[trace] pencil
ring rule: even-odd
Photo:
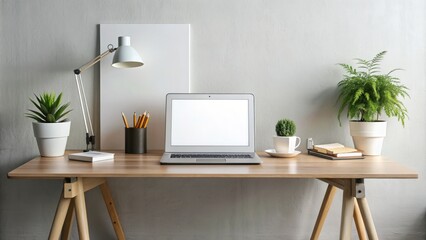
[[[126,128],[129,128],[127,120],[123,112],[122,113],[122,117],[124,124]]]
[[[142,115],[139,115],[136,125],[136,128],[140,128],[141,121],[142,119]]]
[[[139,123],[138,128],[142,128],[142,124],[144,119],[144,115],[142,114],[141,113],[140,118],[141,118]]]
[[[136,112],[134,112],[133,117],[133,127],[136,128]]]
[[[150,115],[149,111],[146,117],[145,124],[144,122],[143,128],[146,128],[148,124],[150,116]]]
[[[139,126],[139,128],[142,128],[144,124],[144,123],[146,120],[146,110],[142,115],[141,122]]]

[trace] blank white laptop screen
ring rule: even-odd
[[[225,100],[210,100],[172,99],[171,140],[171,146],[249,146],[249,101],[245,99]]]

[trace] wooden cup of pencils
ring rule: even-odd
[[[135,112],[133,115],[133,127],[129,127],[129,124],[126,117],[122,112],[122,117],[125,127],[125,153],[137,154],[146,153],[147,151],[147,126],[150,118],[150,114],[145,112],[137,118]]]

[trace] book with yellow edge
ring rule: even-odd
[[[361,152],[357,152],[360,154],[357,156],[341,156],[338,154],[337,154],[338,156],[327,154],[322,153],[317,151],[317,150],[312,149],[308,149],[308,154],[319,157],[332,160],[349,160],[364,159]],[[353,153],[344,153],[347,154],[355,154]]]
[[[327,151],[332,151],[333,149],[344,148],[345,146],[339,143],[328,143],[330,144],[326,144],[314,145],[313,149],[321,153],[327,154]]]
[[[337,148],[329,150],[327,150],[327,153],[330,154],[348,153],[357,152],[358,150],[354,148],[347,147],[343,147],[341,148]]]
[[[339,143],[332,143],[328,144],[314,145],[314,151],[327,155],[335,157],[361,157],[363,153],[354,148],[348,147],[345,146]]]

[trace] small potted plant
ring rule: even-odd
[[[34,94],[36,99],[37,100],[29,99],[37,109],[35,110],[28,109],[26,116],[35,120],[37,122],[33,122],[33,129],[41,156],[52,157],[60,156],[64,155],[67,140],[70,130],[70,122],[66,117],[71,110],[68,110],[70,103],[62,104],[62,92],[56,97],[55,93],[43,93],[39,95]]]
[[[399,79],[391,75],[395,71],[401,69],[394,69],[386,74],[379,73],[380,68],[379,65],[384,56],[386,51],[378,53],[372,60],[355,59],[359,68],[353,67],[347,64],[339,64],[347,72],[343,79],[338,84],[338,88],[340,92],[338,99],[340,106],[337,117],[341,126],[340,116],[345,109],[347,110],[347,116],[350,120],[350,131],[356,148],[362,151],[364,155],[380,155],[383,141],[386,134],[387,121],[379,119],[383,111],[388,117],[397,117],[404,127],[407,116],[407,110],[400,98],[409,97],[407,89],[404,85],[400,84]]]
[[[286,119],[282,119],[277,122],[275,129],[277,136],[274,136],[273,139],[275,150],[278,153],[293,153],[298,146],[299,146],[301,141],[300,137],[294,136],[294,135],[296,131],[296,125],[293,120]]]

